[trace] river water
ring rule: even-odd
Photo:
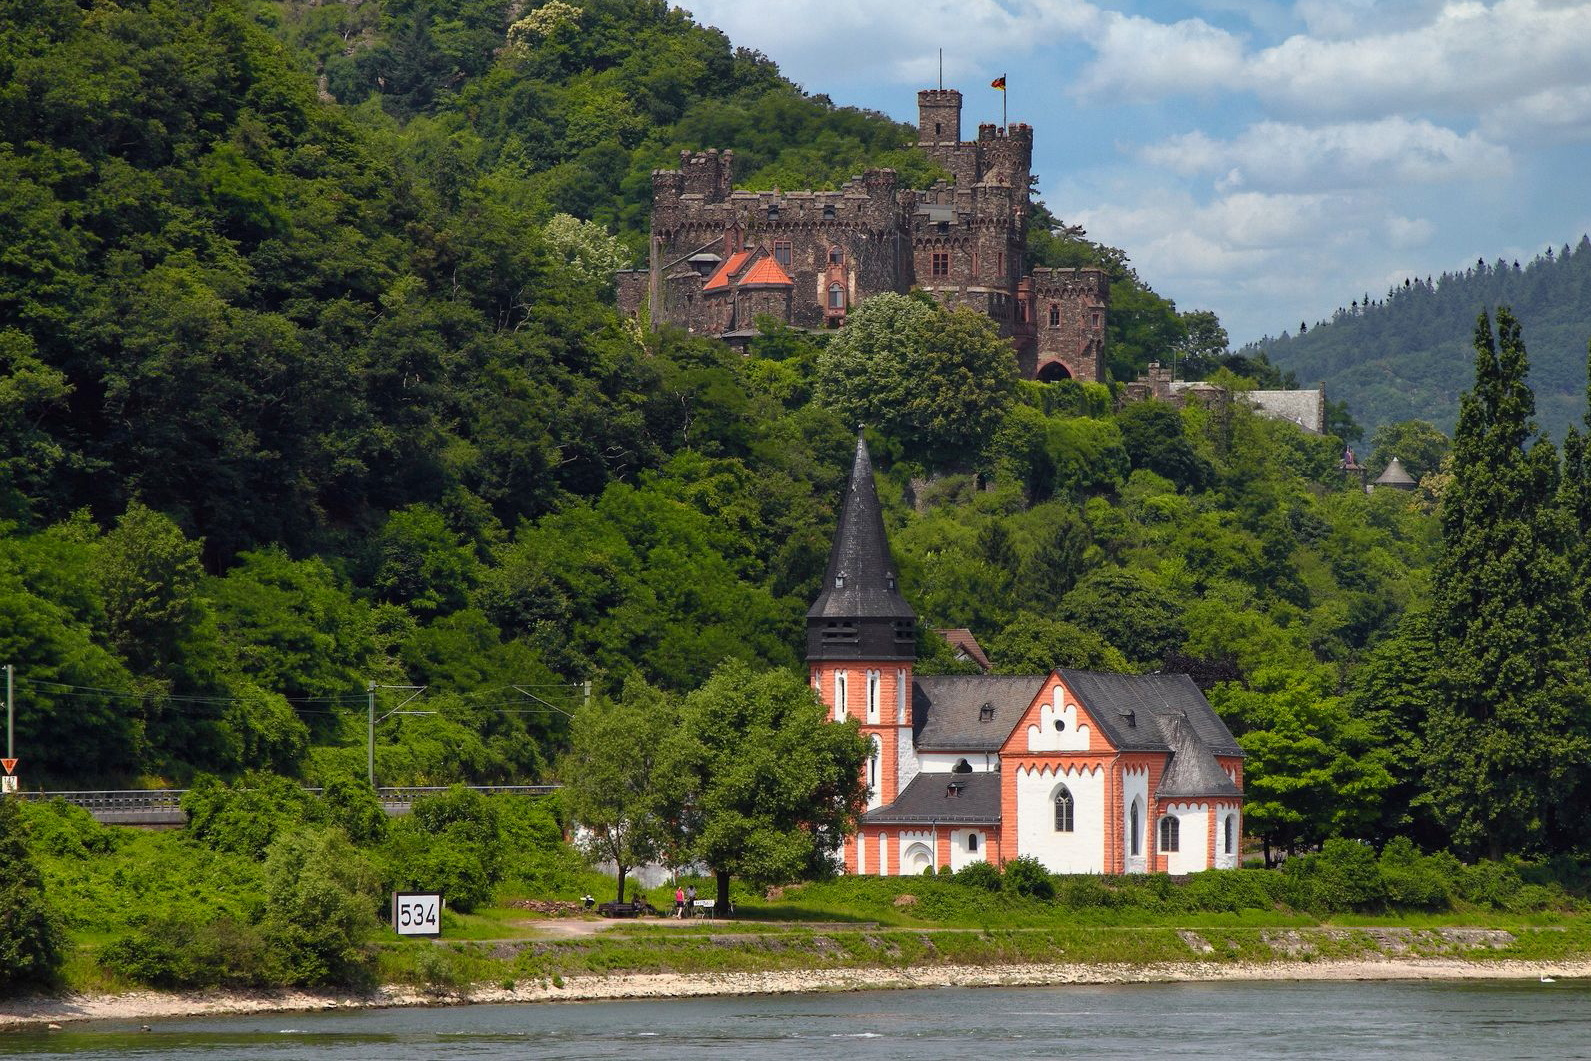
[[[204,1059],[443,1061],[519,1061],[523,1059],[626,1059],[630,1061],[702,1061],[706,1059],[941,1059],[1088,1058],[1353,1059],[1393,1057],[1401,1061],[1591,1058],[1591,981],[1521,982],[1233,983],[920,990],[610,1003],[497,1005],[161,1020],[145,1033],[129,1022],[69,1024],[62,1031],[0,1033],[0,1057]]]

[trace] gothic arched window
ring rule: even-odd
[[[846,304],[844,287],[839,283],[832,283],[828,290],[828,304],[830,309],[835,310],[843,310]]]
[[[1062,786],[1057,793],[1054,799],[1054,826],[1056,832],[1074,832],[1074,798],[1067,788]]]

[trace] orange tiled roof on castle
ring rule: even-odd
[[[753,252],[743,250],[734,253],[718,267],[705,283],[703,289],[705,291],[728,287],[728,279],[742,267]]]
[[[765,285],[793,286],[793,281],[788,274],[772,256],[766,256],[757,261],[740,280],[741,285],[760,284]]]

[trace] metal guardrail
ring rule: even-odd
[[[86,809],[102,824],[152,825],[181,825],[187,821],[180,802],[187,789],[152,789],[148,790],[22,791],[15,793],[18,798],[40,801],[58,798]],[[376,790],[377,798],[390,816],[407,814],[417,799],[450,791],[448,786],[384,787]],[[557,791],[557,785],[529,785],[525,786],[466,786],[472,790],[489,795],[542,796]],[[306,787],[305,792],[319,795],[322,789]]]

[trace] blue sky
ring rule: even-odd
[[[1235,344],[1313,323],[1367,292],[1375,298],[1405,278],[1463,269],[1478,257],[1526,260],[1591,230],[1591,0],[916,0],[694,0],[683,5],[698,21],[724,30],[735,44],[763,51],[804,88],[915,124],[916,90],[937,85],[939,49],[944,48],[944,83],[965,93],[963,135],[1000,118],[1001,98],[988,81],[1006,73],[1010,119],[1034,125],[1041,194],[1056,216],[1127,252],[1144,280],[1183,309],[1216,310]]]

